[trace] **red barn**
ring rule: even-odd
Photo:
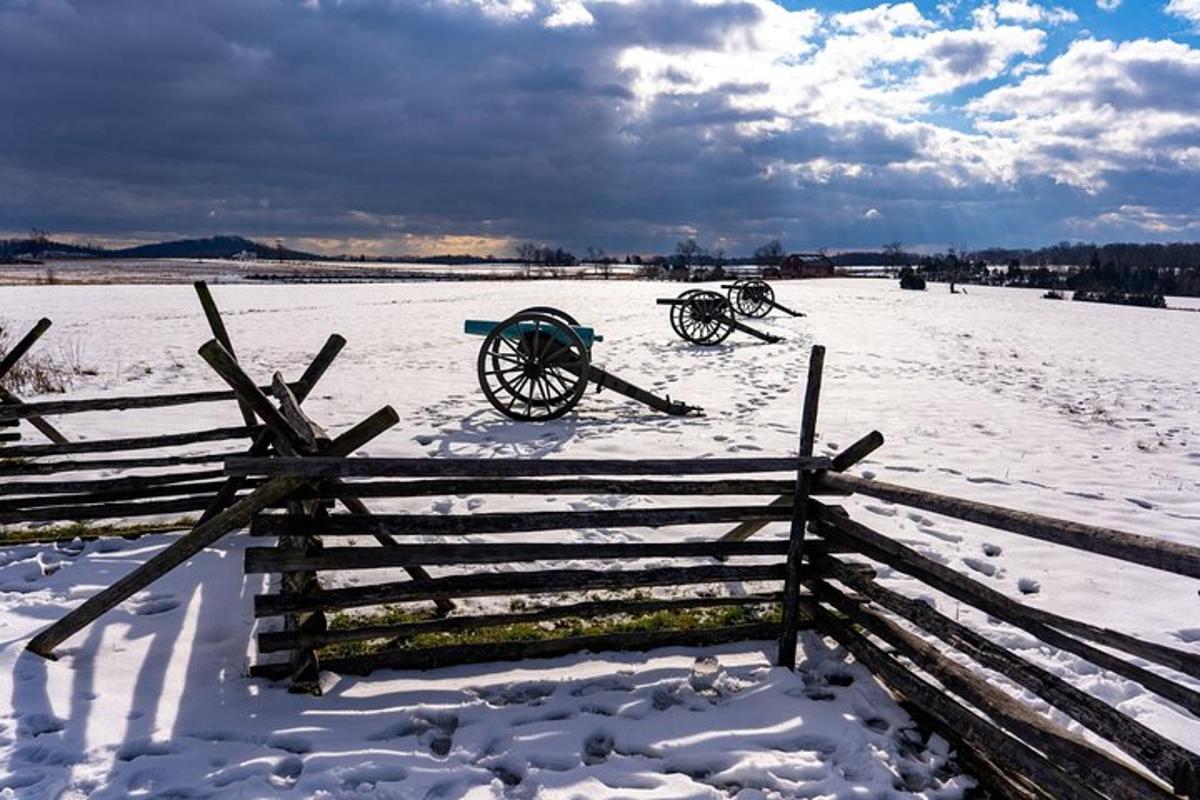
[[[798,278],[815,278],[832,277],[835,273],[834,263],[822,253],[793,253],[786,258],[780,266],[780,277],[785,279]]]

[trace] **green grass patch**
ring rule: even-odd
[[[628,632],[668,631],[713,629],[746,624],[780,621],[779,604],[748,604],[741,605],[662,610],[640,614],[625,614],[588,618],[572,617],[554,620],[517,622],[497,626],[477,627],[456,631],[422,633],[396,638],[332,644],[320,650],[318,655],[327,658],[365,655],[398,650],[410,650],[452,645],[483,644],[517,641],[537,641]],[[330,616],[330,630],[349,630],[368,625],[398,625],[427,621],[437,618],[432,611],[415,611],[398,606],[389,606],[373,613],[341,612]],[[512,601],[513,611],[534,610],[521,601]],[[599,598],[579,599],[574,597],[573,602],[585,602]],[[628,599],[649,599],[643,596]]]
[[[47,543],[73,540],[77,538],[88,540],[105,537],[113,537],[136,538],[144,535],[189,529],[195,525],[196,519],[192,517],[184,517],[168,522],[126,523],[106,523],[74,522],[58,524],[29,529],[0,528],[0,545],[10,544]]]

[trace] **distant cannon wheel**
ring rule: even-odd
[[[672,309],[672,322],[677,332],[687,341],[700,345],[715,345],[725,340],[731,334],[733,327],[728,321],[733,311],[728,299],[716,292],[699,290],[692,290],[681,295],[679,299],[687,301],[675,305]]]
[[[670,322],[673,329],[677,335],[685,340],[689,338],[681,326],[681,321],[684,314],[684,304],[680,303],[676,303],[670,307]],[[703,290],[695,289],[685,291],[678,296],[677,300],[682,300],[695,295],[703,293]]]
[[[761,318],[767,316],[774,304],[774,291],[768,283],[760,279],[749,279],[736,282],[730,290],[730,301],[736,311],[743,316],[754,318]]]
[[[573,409],[586,391],[590,366],[589,350],[575,331],[562,319],[547,313],[526,310],[518,313],[497,325],[485,338],[479,352],[477,370],[480,385],[489,401],[497,410],[513,419],[539,421],[558,418]]]

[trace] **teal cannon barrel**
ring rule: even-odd
[[[468,320],[464,322],[464,333],[485,337],[477,358],[477,376],[482,390],[493,407],[513,419],[535,421],[556,419],[572,410],[583,397],[589,383],[614,391],[666,414],[681,415],[700,412],[699,408],[653,394],[592,364],[591,353],[593,345],[604,340],[593,328],[581,325],[570,314],[548,307],[533,307],[519,312],[502,321]]]

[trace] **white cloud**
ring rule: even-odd
[[[1196,24],[1200,25],[1200,0],[1171,0],[1164,9],[1166,13],[1180,17]]]
[[[1164,213],[1143,205],[1125,204],[1112,211],[1104,212],[1091,219],[1080,219],[1075,221],[1080,225],[1091,228],[1130,228],[1157,235],[1183,233],[1200,229],[1200,215],[1179,213]]]
[[[1123,0],[1097,0],[1097,5],[1100,10],[1108,12],[1114,11],[1122,5]]]
[[[1024,172],[1051,175],[1057,180],[1096,192],[1105,185],[1106,173],[1136,170],[1197,170],[1195,142],[1200,135],[1200,51],[1177,42],[1141,40],[1124,43],[1090,40],[1078,41],[1050,63],[1044,73],[1026,76],[1020,83],[996,89],[971,103],[968,109],[979,116],[977,127],[997,142],[1007,142],[1016,168]]]
[[[907,2],[891,5],[885,5],[853,12],[835,14],[831,21],[836,28],[847,31],[878,33],[889,33],[901,30],[926,30],[936,27],[934,23],[924,17],[914,3]]]
[[[875,220],[880,219],[883,215],[878,209],[874,208],[869,208],[861,217],[866,220]]]
[[[545,20],[543,24],[549,28],[560,27],[585,26],[593,24],[595,19],[584,3],[579,0],[554,0],[551,13]]]
[[[1061,7],[1046,7],[1028,0],[1000,0],[995,7],[995,12],[998,19],[1030,24],[1044,23],[1049,24],[1056,24],[1074,22],[1078,21],[1077,13]]]

